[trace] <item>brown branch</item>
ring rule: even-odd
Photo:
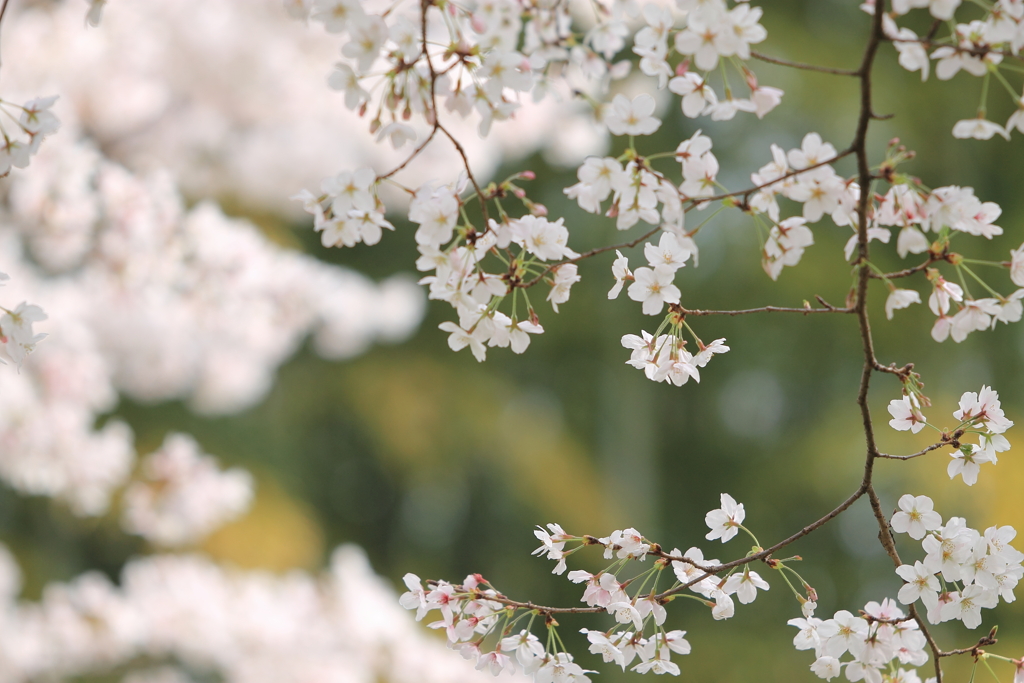
[[[788,537],[772,546],[752,555],[713,567],[715,571],[709,572],[681,586],[666,591],[655,596],[656,601],[679,593],[706,578],[721,571],[753,562],[767,559],[774,553],[816,530],[840,514],[847,509],[866,492],[866,488],[862,485],[853,494],[837,507],[827,514]]]
[[[875,279],[896,279],[908,277],[924,270],[934,263],[945,260],[945,256],[937,256],[933,254],[929,254],[929,258],[925,261],[915,266],[902,270],[889,273],[881,274],[870,272],[869,277]]]
[[[651,237],[661,230],[659,226],[636,238],[628,242],[596,248],[590,250],[582,253],[571,259],[567,259],[548,266],[538,275],[534,278],[518,286],[525,289],[533,286],[537,284],[549,273],[562,265],[572,263],[576,263],[590,257],[613,250],[628,248],[634,247],[645,240]]]
[[[849,76],[859,76],[858,70],[851,70],[820,66],[794,62],[777,58],[754,51],[751,51],[751,56],[762,61],[778,65],[804,70],[814,71],[836,75]]]
[[[935,41],[929,38],[901,38],[893,36],[883,36],[882,39],[894,43],[916,43],[927,49],[935,47],[950,47],[954,49],[957,54],[967,54],[979,58],[983,58],[988,54],[997,54],[1005,57],[1009,57],[1024,61],[1024,57],[1017,53],[1007,50],[996,49],[986,46],[979,46],[968,48],[957,45],[952,45]]]
[[[902,564],[888,522],[872,484],[874,462],[880,455],[876,444],[868,399],[871,375],[874,371],[891,372],[898,375],[900,370],[880,365],[875,355],[867,307],[867,291],[871,273],[868,267],[869,257],[868,218],[872,176],[867,155],[866,141],[870,121],[874,118],[872,100],[872,67],[881,42],[884,38],[883,23],[886,0],[876,0],[874,10],[871,32],[858,73],[861,84],[861,102],[857,131],[851,147],[856,150],[859,180],[861,191],[858,206],[858,224],[857,229],[858,255],[855,263],[859,266],[855,302],[865,359],[857,399],[861,412],[865,439],[866,455],[862,488],[866,492],[879,528],[879,541],[897,567]],[[940,652],[925,623],[912,604],[909,611],[924,634],[933,652],[936,683],[942,683],[943,674],[940,662]]]
[[[483,220],[485,225],[489,225],[489,217],[486,203],[487,199],[473,174],[467,155],[461,143],[455,138],[453,134],[437,121],[435,125],[452,143],[462,160],[469,180],[475,190],[480,203]]]
[[[908,455],[893,455],[882,453],[876,453],[875,457],[879,458],[897,460],[910,460],[924,455],[930,452],[946,446],[951,446],[950,442],[938,442],[927,447],[915,453]]]
[[[962,648],[949,651],[942,651],[938,653],[938,657],[943,657],[954,656],[964,654],[971,654],[976,660],[983,652],[982,647],[992,645],[998,642],[996,635],[997,629],[995,626],[987,635],[980,638],[976,645],[966,648]]]
[[[787,179],[835,162],[855,152],[852,146],[830,158],[802,169],[792,171],[771,181],[741,190],[714,196],[690,198],[680,195],[683,200],[691,203],[687,210],[699,204],[715,201],[737,196],[747,196],[759,190],[781,182]],[[592,249],[573,258],[564,260],[550,265],[536,277],[518,286],[525,289],[536,285],[551,271],[564,264],[575,263],[602,253],[618,249],[631,248],[659,232],[661,228],[657,227],[629,242]],[[831,312],[850,312],[845,309],[837,309]],[[451,137],[442,127],[442,132]],[[826,304],[826,308],[832,308]],[[806,312],[802,308],[800,312]]]
[[[841,152],[830,158],[809,166],[805,168],[791,171],[773,180],[742,190],[706,197],[685,197],[684,199],[691,202],[694,205],[707,202],[716,201],[732,197],[749,195],[760,190],[776,184],[790,178],[816,169],[823,166],[831,164],[854,153],[855,149],[851,147]]]
[[[833,307],[821,308],[801,307],[803,308],[789,307],[765,306],[766,307],[748,309],[734,310],[694,310],[682,308],[682,313],[686,315],[699,316],[706,316],[717,315],[734,316],[765,312],[770,313],[798,313],[802,314],[819,313],[842,313],[847,314],[856,312],[851,308],[839,308]]]
[[[404,169],[407,165],[421,153],[432,140],[438,131],[439,127],[436,121],[436,111],[434,112],[435,123],[426,139],[402,162],[397,166],[387,173],[377,176],[379,180],[387,179]]]

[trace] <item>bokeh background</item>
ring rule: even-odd
[[[558,315],[542,313],[545,330],[522,357],[495,349],[481,365],[466,352],[451,354],[437,325],[452,315],[446,304],[430,303],[417,330],[399,343],[378,344],[345,361],[324,359],[308,341],[278,368],[271,389],[252,407],[215,416],[195,411],[186,400],[145,401],[125,395],[99,421],[119,419],[131,426],[139,454],[156,449],[169,431],[187,432],[224,463],[249,468],[257,482],[252,510],[203,541],[199,552],[239,568],[318,571],[338,544],[359,544],[376,571],[398,586],[404,572],[451,580],[478,571],[509,595],[543,603],[574,604],[580,590],[532,556],[534,524],[559,521],[570,532],[600,535],[632,525],[668,548],[700,545],[710,556],[730,559],[742,553],[742,542],[721,549],[704,540],[703,516],[725,491],[746,505],[748,526],[767,544],[784,537],[835,506],[859,485],[864,442],[854,401],[862,359],[853,317],[773,315],[697,319],[695,328],[705,341],[724,336],[733,350],[707,367],[699,384],[655,385],[627,365],[619,337],[653,325],[628,298],[607,302],[609,257],[581,263],[582,280]],[[377,283],[411,271],[416,252],[410,225],[390,214],[397,228],[374,247],[327,250],[286,197],[332,173],[368,163],[385,170],[397,156],[379,149],[324,83],[337,45],[316,28],[289,21],[279,4],[211,0],[154,8],[139,0],[112,1],[98,30],[81,26],[84,3],[18,2],[4,21],[2,86],[29,96],[59,91],[63,130],[44,146],[87,138],[106,157],[138,174],[168,168],[188,207],[212,199],[228,214],[251,220],[274,245],[362,273]],[[1024,161],[1020,138],[979,142],[952,139],[953,122],[974,116],[981,82],[963,74],[946,83],[900,70],[892,46],[883,46],[876,72],[877,110],[895,117],[872,125],[871,144],[875,161],[892,136],[919,153],[905,168],[930,186],[965,185],[1002,206],[1003,237],[962,245],[972,257],[1002,260],[1024,240]],[[782,105],[761,122],[749,116],[721,123],[688,120],[666,99],[661,130],[641,143],[646,151],[670,150],[700,127],[713,138],[725,185],[739,188],[768,158],[772,141],[788,149],[813,130],[842,150],[851,138],[858,111],[856,80],[754,63],[760,82],[786,90]],[[773,282],[762,272],[754,225],[740,214],[724,213],[699,235],[700,266],[679,272],[685,307],[798,306],[817,295],[841,305],[853,280],[841,253],[850,231],[822,220],[802,263]],[[914,362],[934,402],[928,418],[949,425],[960,393],[993,385],[1010,419],[1024,420],[1024,326],[1006,326],[939,345],[929,337],[932,316],[923,305],[883,318],[884,287],[876,282],[871,291],[876,349],[881,362]],[[18,559],[24,578],[22,599],[37,600],[46,586],[96,568],[115,579],[128,559],[152,551],[143,540],[122,533],[116,510],[98,518],[78,518],[61,502],[0,487],[0,537]],[[726,623],[684,603],[670,610],[669,624],[687,630],[694,653],[679,662],[688,681],[814,681],[808,653],[794,652],[786,620],[800,613],[781,581]],[[494,140],[477,143],[472,127],[463,131],[485,172],[499,178],[527,167],[537,173],[530,196],[567,221],[577,251],[619,240],[611,221],[584,213],[562,195],[584,154],[620,149],[594,131],[583,112],[573,119],[583,131],[567,146],[565,125],[541,109],[494,129]],[[878,542],[867,501],[791,548],[805,558],[800,570],[819,593],[819,617],[896,594],[900,584]],[[905,492],[931,495],[943,516],[966,516],[971,526],[1024,525],[1024,467],[1014,449],[983,472],[973,489],[947,478],[944,452],[905,463],[878,462],[876,484],[887,509]],[[766,54],[824,65],[855,67],[868,29],[865,15],[849,0],[773,0],[765,2]],[[872,383],[872,407],[882,450],[907,454],[929,443],[927,431],[915,437],[888,429],[885,405],[900,394],[896,380],[879,376]],[[1000,623],[1000,653],[1018,657],[1024,647],[1024,612],[1015,604],[986,612],[983,630]],[[980,635],[953,624],[934,629],[944,647],[968,646]],[[1015,106],[994,86],[989,118],[1002,121]],[[893,245],[875,247],[876,262],[887,270],[902,267]],[[562,621],[567,643],[590,621]],[[968,680],[967,662],[950,662],[951,680]],[[637,679],[602,665],[602,681]],[[919,547],[900,537],[904,559],[919,557]],[[579,554],[581,568],[599,568],[599,555]],[[993,272],[992,285],[1009,292],[1006,272]],[[37,171],[32,167],[0,182],[9,186]],[[451,160],[441,148],[425,166]],[[597,657],[582,656],[581,663],[598,669]]]

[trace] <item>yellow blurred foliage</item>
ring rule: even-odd
[[[202,547],[211,557],[245,568],[261,568],[279,572],[295,568],[315,569],[321,565],[324,552],[323,533],[314,516],[303,502],[291,496],[269,476],[257,476],[256,494],[252,507],[245,516],[223,527],[207,538]]]
[[[480,458],[503,473],[510,488],[553,521],[557,520],[568,528],[603,529],[620,514],[618,503],[604,499],[602,485],[584,445],[566,429],[557,412],[526,396],[514,385],[484,372],[454,371],[425,357],[404,360],[400,366],[376,360],[359,363],[347,375],[352,407],[371,428],[387,464],[405,476],[417,479],[434,479],[440,469],[465,466],[467,458]]]

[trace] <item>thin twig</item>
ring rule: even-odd
[[[872,272],[869,273],[869,277],[873,279],[896,279],[908,277],[924,270],[934,263],[945,260],[945,256],[937,256],[930,253],[927,260],[915,266],[902,270],[889,273],[879,274]]]
[[[856,309],[850,308],[842,308],[830,307],[826,308],[765,306],[758,308],[735,310],[701,310],[681,309],[685,315],[700,316],[708,316],[717,315],[734,316],[765,312],[768,313],[797,313],[801,314],[820,313],[842,313],[847,314],[854,313]]]
[[[781,59],[760,53],[755,51],[751,51],[751,56],[762,61],[783,66],[804,70],[814,71],[836,75],[849,76],[858,76],[859,72],[856,70],[843,69],[806,64]]]
[[[882,453],[877,453],[875,457],[879,458],[897,460],[910,460],[924,455],[930,452],[946,446],[951,446],[951,444],[947,442],[940,442],[931,445],[915,453],[908,455],[893,455]]]

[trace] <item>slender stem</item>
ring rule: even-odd
[[[799,63],[781,59],[760,53],[755,51],[751,51],[751,56],[759,60],[770,63],[797,69],[821,72],[835,75],[850,76],[859,76],[859,71]]]

